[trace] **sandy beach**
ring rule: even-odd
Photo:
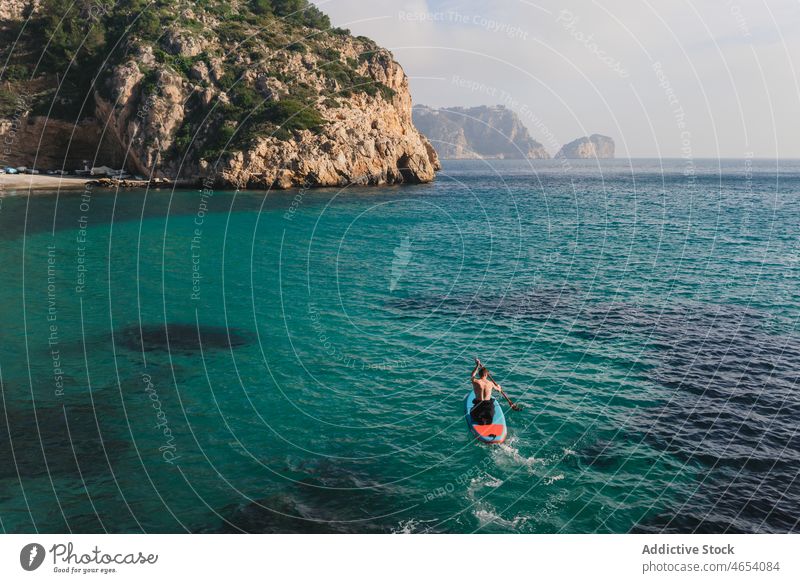
[[[0,195],[9,194],[19,191],[42,190],[71,189],[83,189],[87,183],[97,178],[92,178],[73,176],[27,175],[29,174],[0,174]]]

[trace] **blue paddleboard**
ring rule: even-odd
[[[480,441],[486,443],[499,444],[504,442],[507,436],[507,429],[505,417],[502,409],[497,400],[493,398],[494,404],[494,416],[490,425],[476,425],[470,414],[475,396],[473,392],[469,392],[465,399],[465,411],[467,424],[471,432]]]

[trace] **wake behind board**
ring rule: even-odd
[[[474,393],[470,391],[465,398],[465,409],[467,425],[472,433],[480,441],[485,443],[500,444],[504,442],[507,436],[507,429],[505,417],[502,409],[497,400],[493,398],[495,402],[493,419],[491,424],[487,425],[476,425],[469,413],[473,405]]]

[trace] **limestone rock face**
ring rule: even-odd
[[[106,165],[117,168],[122,163],[122,156],[117,147],[116,142],[103,135],[103,127],[94,119],[86,119],[76,123],[41,117],[21,117],[0,120],[0,143],[5,144],[0,156],[0,166],[25,166],[46,169],[62,169],[68,171],[80,170],[84,168],[84,160],[91,166]]]
[[[598,134],[594,134],[590,136],[579,138],[563,146],[556,155],[556,158],[579,159],[613,159],[615,156],[615,144],[612,138]]]
[[[0,0],[0,20],[19,20],[25,17],[30,12],[37,9],[39,4],[39,0]]]
[[[408,78],[390,53],[365,37],[352,37],[347,30],[331,28],[314,6],[305,2],[302,14],[280,19],[278,14],[252,12],[253,3],[235,2],[238,11],[249,11],[246,19],[230,20],[230,2],[211,0],[201,5],[187,0],[173,0],[181,19],[170,18],[164,30],[146,25],[118,42],[91,88],[79,85],[86,76],[70,78],[78,104],[88,91],[92,109],[82,111],[83,119],[63,118],[63,135],[47,132],[49,147],[67,144],[74,123],[85,125],[87,141],[94,131],[114,144],[98,153],[106,164],[121,151],[127,171],[144,176],[186,182],[212,181],[217,186],[243,188],[288,188],[302,186],[380,185],[430,182],[441,165],[434,147],[414,126]],[[20,151],[16,163],[48,169],[33,153]],[[15,15],[31,2],[1,0],[2,10]],[[46,125],[44,120],[24,114],[15,123]],[[40,87],[34,92],[39,96],[56,95],[56,87]],[[29,91],[25,80],[18,80],[14,91]],[[41,85],[55,83],[56,75],[37,80]],[[127,4],[110,6],[110,11],[125,11]],[[38,103],[30,111],[42,111],[48,103]],[[54,150],[46,159],[57,160],[59,152]]]
[[[514,112],[501,105],[466,108],[458,107],[435,109],[420,105],[413,108],[413,121],[421,132],[431,140],[443,158],[452,159],[496,158],[519,159],[546,159],[550,157],[544,147],[530,136],[526,127]]]
[[[391,101],[360,94],[351,97],[347,107],[326,110],[324,114],[329,121],[318,134],[307,130],[299,132],[293,140],[283,141],[267,136],[259,138],[250,149],[233,156],[222,169],[221,178],[224,183],[239,187],[269,187],[288,188],[294,186],[340,186],[348,184],[383,185],[402,183],[416,183],[432,181],[440,166],[438,156],[428,140],[417,131],[411,120],[411,104],[407,78],[398,65],[390,60],[386,69],[373,72],[397,93]],[[202,173],[208,175],[207,166]]]
[[[209,107],[226,103],[229,96],[210,85],[203,88],[167,69],[159,69],[150,93],[143,88],[143,75],[134,59],[116,68],[110,81],[113,100],[95,95],[99,117],[113,129],[122,150],[129,152],[129,164],[137,174],[186,180],[193,174],[223,186],[242,188],[288,188],[300,186],[340,186],[348,184],[380,185],[431,182],[440,166],[438,156],[428,140],[412,124],[410,96],[407,77],[400,66],[384,51],[381,59],[366,66],[364,73],[388,87],[394,93],[391,98],[358,93],[334,103],[317,103],[325,122],[318,131],[298,130],[288,140],[267,134],[256,136],[247,148],[227,148],[217,160],[187,158],[170,153],[175,143],[174,136],[187,114],[185,104],[198,97]],[[256,73],[253,80],[263,99],[279,101],[282,96],[281,82],[272,78],[259,78]],[[285,61],[287,68],[297,75],[305,75],[308,83],[316,82],[311,72],[318,65],[313,59]],[[195,65],[191,72],[191,79],[203,80],[215,66]]]
[[[432,180],[439,166],[435,151],[418,135],[409,131],[395,115],[380,108],[366,108],[362,110],[351,110],[322,134],[316,135],[304,130],[297,140],[285,142],[271,138],[262,138],[250,149],[232,156],[223,168],[220,177],[223,183],[238,187],[265,188],[272,186],[279,188],[290,188],[294,186],[343,186],[349,184],[380,185],[427,182]],[[210,175],[207,165],[201,174]],[[372,128],[372,124],[377,118],[381,121]]]
[[[111,78],[113,101],[104,99],[98,94],[95,98],[98,118],[103,121],[116,138],[119,148],[127,153],[127,166],[137,174],[162,178],[174,178],[180,166],[169,159],[162,159],[162,154],[173,144],[173,132],[183,118],[183,102],[187,96],[183,79],[169,69],[157,69],[154,75],[155,85],[149,88],[142,86],[144,77],[135,61],[131,61],[116,68]]]
[[[181,34],[181,32],[173,29],[166,34],[163,41],[164,49],[168,52],[174,55],[178,55],[186,57],[194,57],[200,54],[203,50],[202,41],[196,36],[188,34]]]

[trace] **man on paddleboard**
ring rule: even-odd
[[[489,379],[489,372],[482,364],[479,359],[476,359],[476,364],[471,375],[471,379],[475,396],[470,414],[474,422],[481,425],[486,425],[491,424],[494,417],[494,412],[495,403],[492,397],[494,388],[500,391],[501,387]]]

